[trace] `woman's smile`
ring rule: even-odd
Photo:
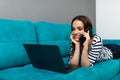
[[[76,41],[79,41],[80,35],[75,35],[74,38]]]

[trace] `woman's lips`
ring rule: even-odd
[[[79,41],[80,36],[75,36],[75,40],[78,41]]]

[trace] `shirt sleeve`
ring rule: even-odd
[[[90,60],[91,66],[97,61],[97,57],[99,56],[99,52],[101,51],[103,43],[102,45],[102,39],[98,36],[94,36],[94,38],[92,42],[88,56],[89,60]]]

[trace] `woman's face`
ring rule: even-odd
[[[75,20],[72,25],[72,31],[74,40],[79,41],[80,36],[84,33],[84,26],[83,22],[79,20]]]

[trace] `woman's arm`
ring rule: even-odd
[[[90,62],[88,56],[89,51],[89,47],[87,43],[86,45],[84,45],[81,57],[81,66],[85,67],[89,67],[90,66]]]
[[[81,66],[90,66],[95,63],[100,51],[101,51],[102,47],[102,39],[98,36],[94,36],[93,40],[91,40],[92,44],[90,45],[91,47],[90,52],[86,43],[85,46],[83,49],[81,60]]]
[[[72,41],[75,45],[75,49],[71,59],[70,60],[70,64],[73,65],[79,65],[80,53],[80,42],[75,41],[73,37],[73,33],[72,32],[70,37]]]
[[[89,53],[89,45],[92,40],[92,39],[90,39],[90,36],[89,36],[89,31],[84,33],[84,35],[86,38],[85,42],[83,43],[83,50],[82,50],[82,55],[81,55],[81,66],[83,66],[83,67],[89,67],[90,66],[90,62],[88,57],[88,53]],[[91,41],[90,40],[91,40]]]
[[[70,61],[70,64],[75,65],[79,65],[80,53],[80,45],[78,44],[79,45],[75,45],[75,50],[73,55]]]

